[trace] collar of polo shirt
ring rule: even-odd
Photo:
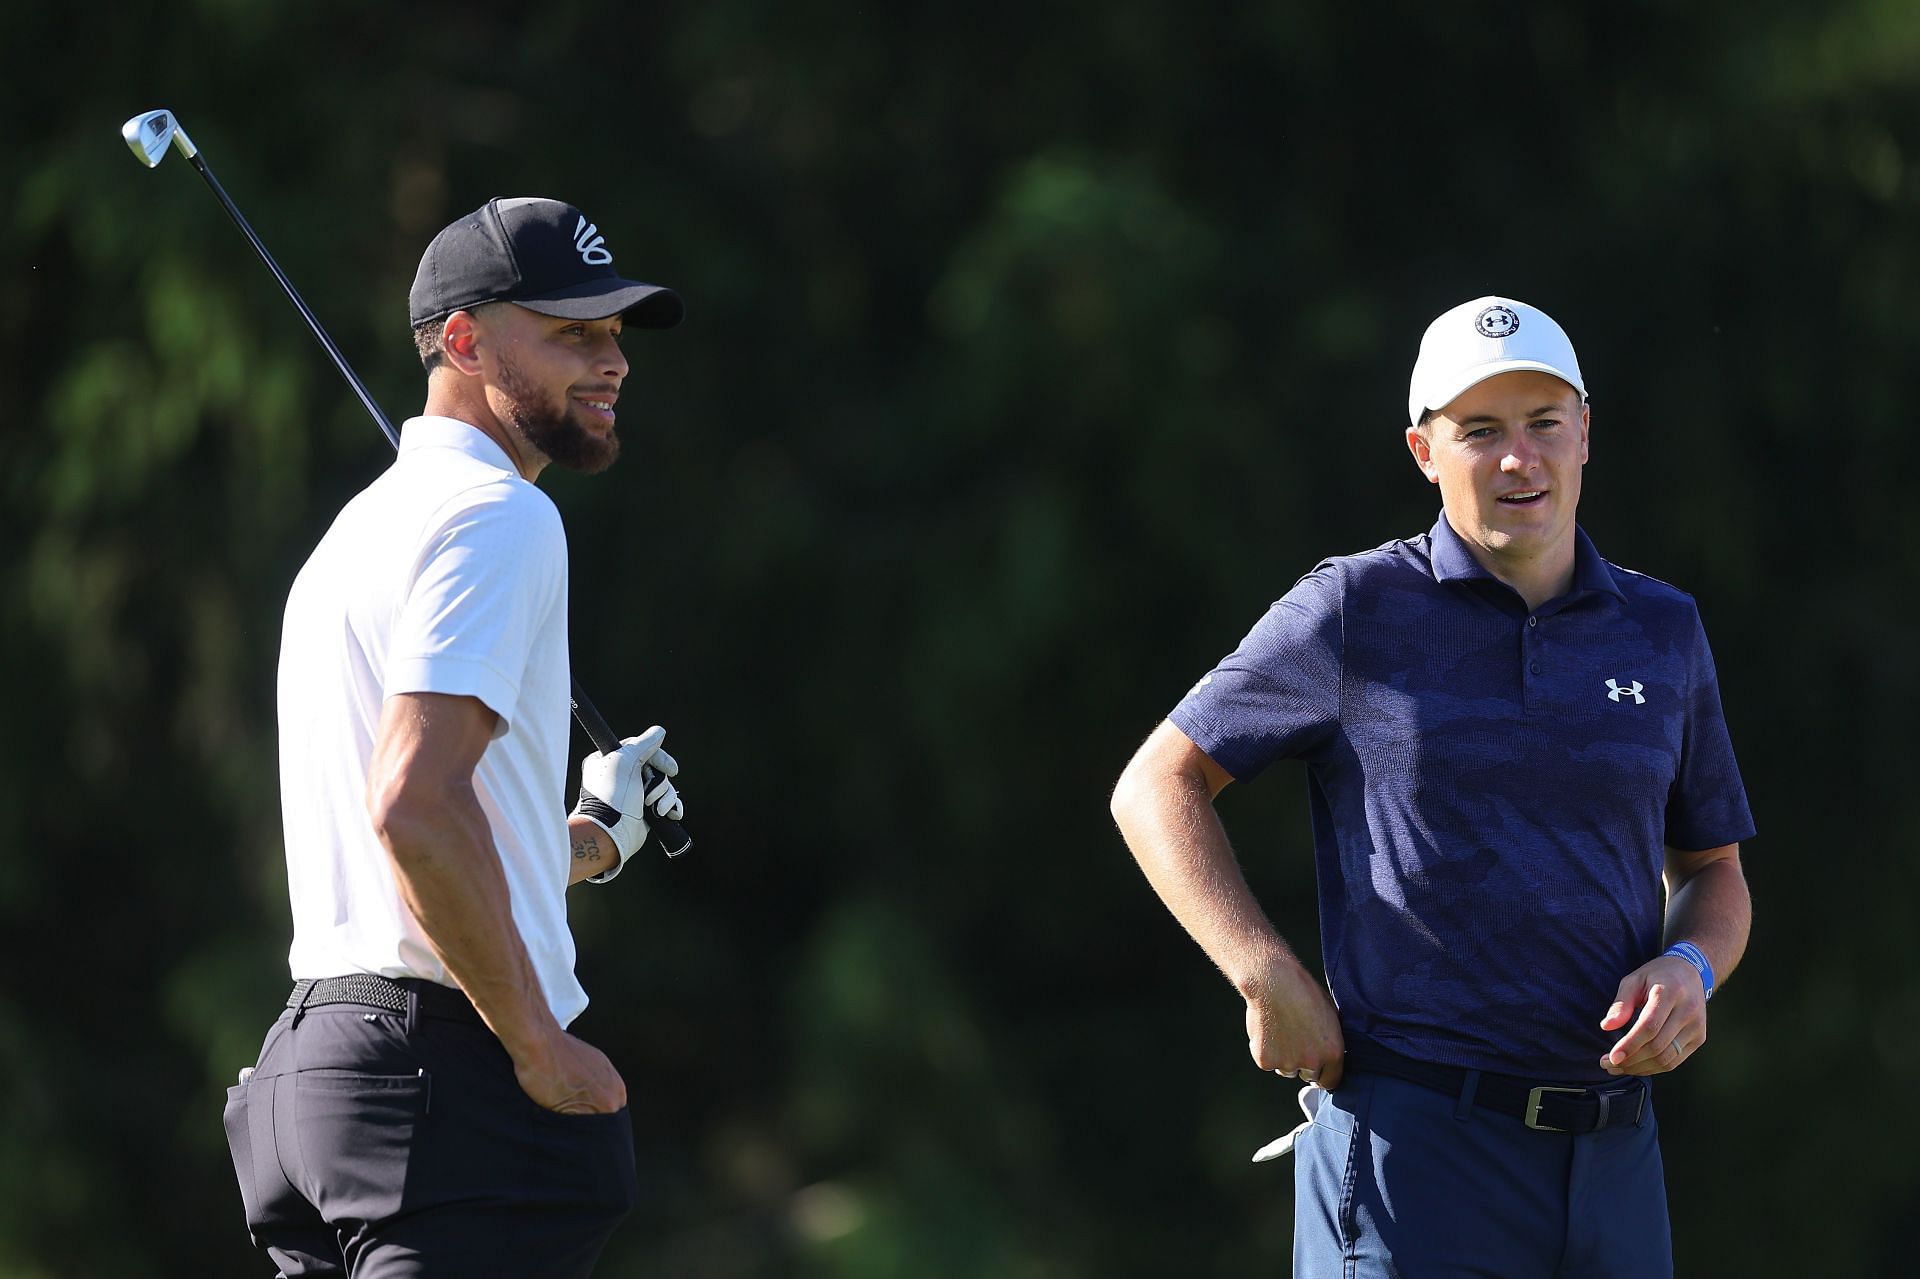
[[[1452,527],[1443,510],[1431,531],[1430,559],[1435,579],[1442,582],[1497,578],[1476,560],[1469,549]],[[1571,600],[1590,593],[1609,594],[1625,603],[1626,595],[1617,582],[1611,569],[1586,533],[1576,525],[1575,534],[1576,547],[1573,586],[1563,600]]]

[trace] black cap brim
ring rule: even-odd
[[[538,313],[559,318],[588,320],[620,315],[627,324],[639,327],[666,329],[678,325],[684,317],[685,307],[679,295],[669,288],[616,278],[592,280],[565,290],[535,298],[511,297],[503,299]]]

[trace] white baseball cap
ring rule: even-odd
[[[1587,395],[1572,344],[1562,327],[1540,309],[1510,298],[1488,295],[1453,307],[1434,320],[1424,334],[1411,378],[1409,409],[1414,426],[1425,411],[1441,409],[1473,385],[1504,372],[1532,370],[1555,375],[1570,384],[1585,402]]]

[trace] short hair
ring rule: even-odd
[[[430,374],[444,363],[445,357],[443,342],[444,336],[445,320],[442,318],[421,323],[413,328],[415,347],[425,371]]]
[[[439,319],[424,322],[414,327],[413,332],[416,349],[426,371],[430,374],[445,362],[444,332],[447,316]],[[494,309],[508,304],[497,301],[489,301],[461,308],[477,318]]]

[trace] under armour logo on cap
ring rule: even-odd
[[[1618,703],[1624,697],[1631,697],[1635,704],[1643,704],[1647,701],[1643,693],[1644,685],[1637,680],[1631,681],[1629,687],[1622,687],[1612,678],[1605,681],[1608,690],[1608,700]]]
[[[487,302],[509,302],[553,317],[588,320],[621,315],[629,326],[666,328],[679,323],[685,312],[680,297],[670,289],[623,278],[613,269],[613,256],[597,226],[577,208],[561,201],[535,197],[496,198],[442,230],[423,255],[409,299],[410,320],[414,327]]]
[[[1505,338],[1513,334],[1520,326],[1519,316],[1507,305],[1494,305],[1482,310],[1475,320],[1475,328],[1482,335],[1491,338]]]

